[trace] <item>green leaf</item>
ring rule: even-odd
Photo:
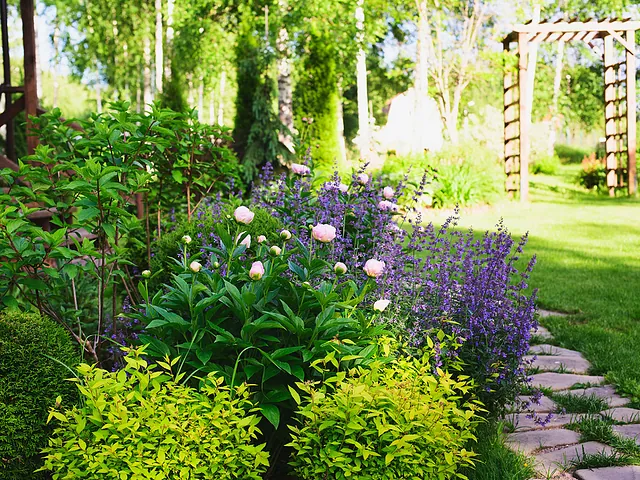
[[[272,404],[263,404],[260,408],[262,415],[277,429],[279,425],[280,419],[280,414],[279,410],[277,406]]]

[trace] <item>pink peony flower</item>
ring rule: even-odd
[[[364,185],[368,183],[369,181],[369,175],[365,173],[362,173],[357,176],[357,181],[362,185]]]
[[[380,210],[387,211],[392,211],[394,212],[398,210],[398,205],[394,203],[387,200],[382,200],[378,203],[378,207]]]
[[[338,189],[343,193],[347,193],[349,188],[349,186],[343,183],[341,183],[338,185]]]
[[[336,228],[330,225],[326,224],[318,224],[312,228],[312,236],[314,239],[323,243],[328,243],[335,239],[336,235]]]
[[[388,200],[394,197],[395,193],[394,189],[392,187],[388,186],[385,186],[383,190],[383,196]]]
[[[390,300],[382,299],[380,299],[374,303],[373,307],[375,311],[382,312],[385,310],[390,303]]]
[[[370,259],[365,262],[363,269],[368,276],[373,278],[377,278],[382,274],[385,267],[385,262],[374,259]]]
[[[251,235],[246,235],[242,241],[240,241],[239,245],[245,245],[247,249],[250,248],[251,244]],[[242,238],[242,236],[247,232],[241,232],[236,238],[236,242]]]
[[[202,266],[199,262],[195,261],[192,261],[190,265],[190,269],[195,273],[199,272],[201,270]]]
[[[291,169],[294,174],[304,176],[308,175],[312,172],[308,166],[296,163],[291,164]]]
[[[259,235],[257,238],[257,242],[261,244],[262,243],[263,243],[267,240],[265,235]]]
[[[265,272],[262,262],[258,261],[255,262],[254,261],[249,272],[249,275],[252,280],[260,280],[263,276]]]
[[[254,218],[255,214],[248,208],[244,206],[239,206],[241,207],[236,208],[234,212],[234,217],[237,222],[247,225],[251,223]]]

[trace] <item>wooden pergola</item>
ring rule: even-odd
[[[21,111],[25,111],[27,124],[27,148],[28,154],[32,154],[37,144],[37,138],[30,134],[32,127],[30,117],[38,115],[38,103],[36,78],[36,43],[34,17],[34,0],[20,0],[20,12],[22,23],[24,62],[24,86],[13,86],[11,80],[11,69],[8,30],[8,21],[7,0],[0,0],[0,21],[2,45],[3,73],[3,81],[0,87],[0,95],[4,95],[5,102],[4,111],[0,113],[0,126],[6,125],[6,157],[0,156],[0,167],[17,168],[15,147],[14,128],[14,119]],[[16,94],[20,95],[16,100],[12,97]]]
[[[607,185],[611,196],[615,195],[616,189],[626,187],[630,195],[637,193],[636,150],[636,79],[635,34],[640,27],[640,21],[622,20],[607,20],[603,21],[566,21],[530,23],[515,26],[514,30],[502,41],[505,52],[518,51],[517,75],[511,68],[504,69],[504,149],[506,180],[506,191],[512,194],[519,190],[521,201],[528,201],[529,183],[528,173],[530,149],[530,117],[527,87],[529,71],[527,71],[529,46],[531,42],[584,41],[593,47],[592,40],[602,38],[604,42],[605,125]],[[615,42],[622,46],[625,52],[621,59],[617,57]]]

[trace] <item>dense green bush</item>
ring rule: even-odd
[[[43,464],[39,452],[44,447],[51,429],[46,426],[47,411],[60,395],[64,404],[73,404],[77,399],[77,391],[73,384],[65,380],[73,375],[66,367],[51,358],[73,367],[79,360],[79,356],[70,337],[63,328],[49,319],[30,314],[0,312],[0,480],[10,480],[43,478],[42,474],[32,473]]]
[[[383,166],[381,173],[384,182],[393,185],[399,184],[408,175],[409,189],[404,199],[412,199],[412,190],[419,186],[424,174],[427,182],[421,202],[425,206],[432,206],[437,208],[492,203],[496,201],[503,191],[504,179],[503,168],[498,158],[490,149],[468,142],[455,146],[450,146],[437,153],[427,153],[423,155],[395,156],[388,157]]]
[[[556,155],[552,156],[542,156],[533,160],[530,165],[530,171],[533,175],[538,174],[554,175],[558,172],[560,165],[560,159]]]
[[[602,160],[597,160],[593,154],[591,158],[585,158],[582,163],[582,168],[577,177],[577,182],[582,186],[590,190],[600,191],[606,189],[607,181],[606,175],[608,174]]]
[[[221,386],[221,380],[209,376],[204,382],[200,393],[180,383],[182,375],[171,370],[179,368],[179,358],[149,366],[144,359],[144,348],[127,350],[126,366],[115,374],[87,364],[79,365],[80,381],[78,386],[84,401],[83,406],[64,410],[52,408],[49,417],[58,423],[46,449],[45,469],[52,471],[54,479],[91,478],[164,479],[225,479],[259,480],[269,463],[263,445],[254,445],[253,441],[260,433],[257,427],[259,419],[254,413],[247,386],[240,386],[233,390]]]
[[[444,479],[456,477],[460,469],[473,464],[474,453],[464,448],[468,442],[475,439],[473,432],[478,420],[479,404],[468,400],[472,385],[462,377],[455,378],[439,369],[434,375],[432,359],[425,357],[421,359],[401,358],[388,364],[376,363],[369,369],[358,369],[347,376],[343,371],[332,381],[323,386],[298,383],[297,387],[304,392],[300,407],[301,427],[291,427],[293,454],[290,464],[301,480],[364,478],[383,480],[402,479]]]
[[[578,164],[582,162],[584,158],[592,154],[594,150],[568,145],[560,144],[556,144],[554,148],[556,156],[559,158],[562,163]]]

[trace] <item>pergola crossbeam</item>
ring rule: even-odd
[[[607,179],[610,195],[614,195],[617,188],[626,187],[630,195],[637,193],[636,148],[636,59],[635,32],[640,29],[640,21],[612,19],[614,20],[576,22],[561,20],[554,22],[529,23],[516,26],[503,42],[504,50],[508,52],[513,50],[512,44],[517,42],[518,64],[517,72],[506,67],[504,77],[504,152],[506,180],[505,188],[511,194],[519,189],[521,201],[528,201],[528,189],[529,139],[530,117],[527,86],[528,80],[527,61],[529,44],[533,42],[572,41],[584,41],[593,47],[592,41],[597,38],[604,38],[605,130],[605,142]],[[625,58],[621,60],[616,59],[615,41],[625,48]]]

